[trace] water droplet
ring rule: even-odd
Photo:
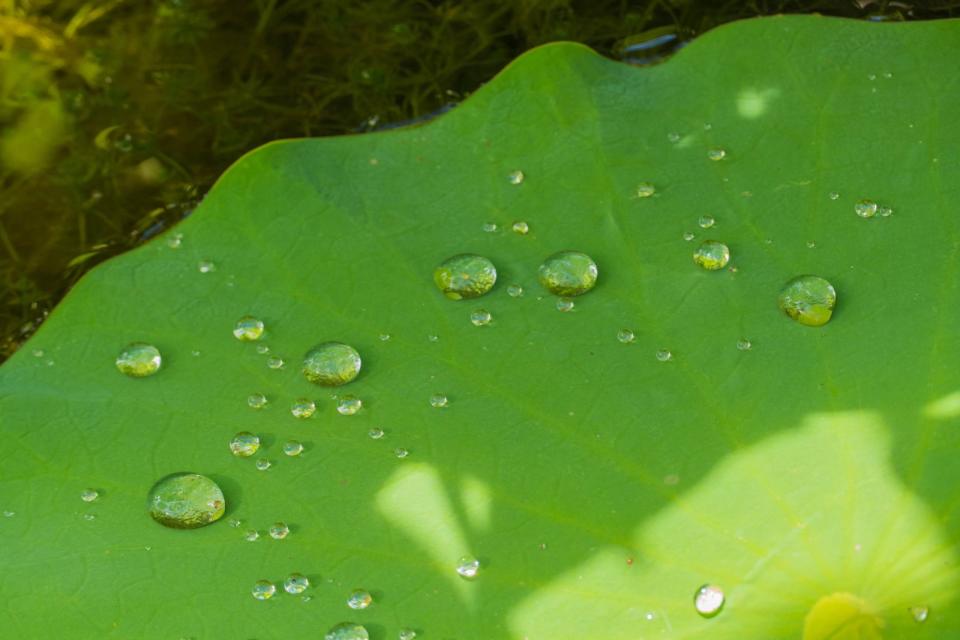
[[[32,355],[37,358],[41,358],[45,355],[45,351],[42,349],[35,349],[32,351]]]
[[[401,629],[398,634],[398,640],[414,640],[417,636],[416,630],[411,629]]]
[[[288,526],[283,522],[275,522],[269,529],[269,533],[270,537],[276,540],[283,540],[288,536],[290,531]]]
[[[401,459],[408,457],[409,453],[408,449],[402,448],[397,448],[393,451],[396,458]]]
[[[256,351],[258,354],[265,355],[270,352],[270,347],[265,344],[258,344],[256,347]]]
[[[369,592],[359,589],[353,591],[347,601],[347,605],[352,609],[361,610],[368,608],[373,601],[373,599]]]
[[[198,270],[203,274],[210,273],[216,270],[216,265],[211,261],[207,260],[203,260],[198,263]]]
[[[508,173],[508,180],[510,184],[517,185],[521,184],[524,180],[525,176],[521,170],[516,170]]]
[[[682,238],[686,241],[691,241],[695,238],[695,234],[691,232],[684,232]]]
[[[249,542],[253,542],[258,540],[260,536],[259,532],[253,529],[246,531],[244,535],[244,539]]]
[[[16,514],[16,512],[11,510],[7,510],[3,511],[3,516],[9,518],[13,518]]]
[[[655,194],[656,190],[654,185],[648,182],[643,182],[638,185],[636,191],[636,196],[639,198],[647,198],[652,196]]]
[[[513,284],[508,286],[507,291],[508,295],[515,298],[522,297],[524,292],[524,290],[522,286],[518,284]]]
[[[726,266],[730,258],[730,252],[728,247],[724,243],[709,240],[702,243],[694,253],[693,258],[694,262],[705,270],[719,270]]]
[[[271,582],[267,580],[258,580],[252,589],[251,593],[255,599],[263,601],[270,599],[276,592],[276,586]]]
[[[288,594],[298,595],[304,592],[310,585],[309,579],[304,575],[297,573],[293,573],[288,576],[284,582],[284,589]]]
[[[835,200],[839,199],[840,195],[839,193],[834,191],[829,193],[828,196],[830,200]]]
[[[598,275],[598,268],[594,261],[586,254],[574,251],[563,251],[554,254],[549,257],[540,265],[538,273],[540,283],[550,292],[559,296],[577,296],[588,292],[595,286]]]
[[[173,233],[166,238],[166,243],[169,248],[176,249],[180,248],[182,243],[183,235],[182,233]]]
[[[694,597],[694,602],[697,613],[704,617],[709,618],[718,614],[724,605],[725,597],[723,590],[718,586],[709,584],[705,584],[698,588]]]
[[[361,359],[359,354],[351,345],[335,342],[328,342],[316,346],[305,355],[303,366],[303,373],[307,380],[316,384],[324,386],[339,386],[349,383],[357,377],[361,368]]]
[[[431,396],[429,401],[431,406],[435,408],[444,408],[448,406],[448,397],[444,394],[435,394]]]
[[[656,359],[661,362],[667,362],[672,360],[673,356],[672,352],[668,350],[663,349],[656,351]]]
[[[303,444],[296,440],[289,440],[284,443],[282,448],[285,455],[292,457],[299,456],[303,452],[304,448]]]
[[[431,334],[427,336],[428,341],[434,343],[438,342],[440,337],[434,334]]]
[[[316,408],[315,404],[312,400],[301,398],[295,401],[291,408],[291,412],[294,417],[305,419],[309,418],[314,415]]]
[[[884,206],[879,206],[877,212],[879,216],[884,217],[889,217],[893,212],[892,208]]]
[[[155,346],[146,343],[136,342],[130,344],[122,350],[115,360],[116,366],[121,373],[131,377],[146,377],[154,374],[160,369],[162,361],[161,354]]]
[[[95,489],[89,488],[82,491],[80,495],[82,501],[89,503],[94,501],[98,499],[100,493]]]
[[[752,349],[752,342],[749,340],[744,338],[737,341],[736,346],[738,350],[743,351],[747,351]]]
[[[472,556],[468,555],[461,557],[456,567],[457,574],[466,579],[472,579],[476,577],[479,571],[480,565],[479,560]]]
[[[470,320],[472,324],[479,327],[488,325],[493,317],[487,310],[479,309],[472,312],[470,316]]]
[[[391,339],[391,335],[386,333],[384,333],[379,335],[379,339],[383,342],[387,342]]]
[[[336,625],[329,630],[325,635],[324,640],[369,640],[369,635],[366,629],[361,625],[349,622],[345,622]]]
[[[233,518],[229,520],[228,521],[228,525],[232,528],[238,528],[242,525],[242,521],[238,519]]]
[[[460,254],[447,259],[434,270],[434,282],[447,298],[454,300],[474,298],[484,295],[494,286],[497,276],[496,268],[490,260],[484,257],[473,254]]]
[[[812,275],[804,275],[792,279],[785,285],[780,294],[778,300],[780,308],[789,316],[800,323],[809,326],[821,326],[827,323],[831,318],[837,299],[836,291],[828,281],[820,277]]]
[[[268,401],[265,395],[259,393],[248,395],[247,402],[248,406],[254,409],[262,409],[267,405]]]
[[[681,138],[680,134],[675,132],[671,132],[667,134],[667,138],[669,142],[674,143],[679,142]]]
[[[929,608],[925,606],[914,606],[909,609],[911,615],[916,622],[921,623],[925,622],[927,620],[929,613]]]
[[[876,202],[865,199],[856,203],[854,207],[857,215],[862,218],[872,218],[877,212],[878,206]]]
[[[257,470],[261,471],[265,471],[269,470],[273,463],[269,459],[261,458],[256,461],[255,466]]]
[[[153,485],[148,494],[147,508],[152,518],[162,525],[173,528],[188,529],[201,527],[212,523],[223,516],[225,508],[225,499],[219,486],[211,479],[203,475],[191,473],[175,473],[161,479]]]
[[[806,242],[807,249],[808,248],[812,249],[816,248],[816,242],[812,240]]]
[[[713,227],[715,223],[715,219],[710,216],[701,216],[698,220],[698,224],[701,228],[706,229]]]
[[[724,159],[726,156],[726,151],[720,148],[716,148],[708,150],[707,155],[708,158],[713,161],[718,161]]]
[[[385,434],[382,428],[375,427],[368,430],[368,435],[371,439],[378,440],[383,438]]]
[[[82,518],[87,521],[92,521],[96,519],[96,515],[87,513],[88,514],[83,514]]]
[[[230,450],[235,456],[242,457],[248,457],[256,453],[260,446],[260,437],[249,432],[239,432],[230,440],[229,445]]]
[[[633,331],[628,329],[619,329],[617,336],[618,341],[625,344],[633,343],[635,340],[635,335]]]
[[[275,370],[282,369],[285,363],[283,359],[276,356],[272,356],[268,358],[266,363],[268,368]]]
[[[555,306],[557,310],[563,312],[568,312],[572,311],[575,307],[575,302],[571,298],[565,297],[561,297],[557,299]]]
[[[877,74],[871,73],[867,75],[868,80],[872,81],[876,80],[877,76],[875,75]]]
[[[264,323],[260,320],[250,315],[242,317],[238,320],[233,330],[233,334],[239,341],[255,341],[260,339],[264,331]]]
[[[350,395],[344,395],[339,400],[337,406],[337,411],[342,415],[355,415],[362,407],[362,400],[356,396]]]
[[[482,227],[483,231],[487,233],[495,233],[498,229],[498,225],[493,222],[485,222]]]

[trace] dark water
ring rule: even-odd
[[[17,349],[76,280],[93,265],[140,243],[188,215],[218,175],[244,152],[276,138],[354,133],[417,122],[455,106],[517,55],[536,45],[555,40],[581,41],[609,56],[634,64],[656,64],[702,33],[729,20],[786,12],[815,12],[861,19],[890,20],[943,18],[960,14],[960,0],[922,3],[857,1],[621,1],[585,0],[402,2],[391,0],[27,0],[0,6],[0,267],[0,361]]]

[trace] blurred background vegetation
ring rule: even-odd
[[[276,138],[358,133],[426,117],[454,106],[524,50],[549,41],[570,40],[586,43],[606,55],[634,64],[655,64],[701,32],[734,19],[778,13],[811,12],[873,20],[948,18],[960,12],[960,0],[910,3],[872,0],[447,0],[0,0],[0,362],[16,350],[78,278],[95,264],[140,243],[189,214],[220,173],[246,151]]]

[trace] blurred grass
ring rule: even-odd
[[[356,133],[421,117],[461,100],[521,52],[550,40],[578,40],[614,57],[653,61],[680,43],[719,24],[740,18],[786,12],[812,12],[879,20],[950,17],[960,13],[960,0],[921,3],[836,0],[705,1],[683,0],[487,0],[434,2],[419,0],[0,0],[0,362],[20,346],[75,281],[94,264],[140,243],[188,214],[219,174],[244,152],[275,138]],[[658,49],[628,53],[629,43],[649,43],[658,37],[666,42]]]

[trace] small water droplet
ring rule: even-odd
[[[242,521],[238,519],[233,518],[229,520],[228,521],[228,525],[232,528],[238,528],[242,525]]]
[[[884,206],[879,206],[877,212],[878,215],[882,217],[889,217],[893,212],[892,208]]]
[[[749,340],[744,338],[737,341],[736,348],[741,351],[747,351],[752,349],[752,342]]]
[[[117,357],[115,363],[118,370],[125,375],[132,377],[144,377],[153,375],[160,369],[162,362],[161,354],[155,346],[146,343],[134,342],[124,348]]]
[[[656,190],[655,186],[651,183],[647,182],[642,182],[637,186],[636,193],[637,198],[647,198],[652,196],[655,194]]]
[[[839,199],[840,195],[838,192],[833,191],[828,194],[829,199],[831,200],[835,200]]]
[[[472,312],[470,316],[470,320],[473,325],[479,327],[488,325],[492,319],[492,315],[487,311],[483,309],[479,309]]]
[[[370,593],[362,589],[358,589],[353,591],[347,601],[347,605],[352,609],[361,610],[368,608],[372,604],[373,599]]]
[[[176,249],[180,248],[182,243],[183,235],[182,233],[173,233],[166,238],[166,243],[169,248]]]
[[[448,406],[448,397],[444,394],[435,394],[431,396],[429,401],[431,406],[435,408],[444,408]]]
[[[295,401],[291,408],[291,414],[295,417],[303,419],[309,418],[314,415],[316,408],[315,403],[311,400],[304,398],[300,398]]]
[[[618,341],[625,344],[633,343],[635,340],[635,335],[633,331],[628,329],[619,329],[617,336]]]
[[[164,477],[155,483],[149,491],[147,505],[149,513],[154,520],[167,527],[185,529],[198,528],[212,523],[223,516],[225,508],[225,498],[219,486],[211,479],[203,475],[191,473],[176,473]]]
[[[249,542],[253,542],[258,540],[260,536],[259,532],[256,530],[251,529],[251,530],[246,531],[244,535],[244,539]]]
[[[82,501],[89,503],[97,500],[99,496],[99,493],[96,489],[88,488],[81,492],[80,496]]]
[[[522,297],[524,293],[524,290],[522,286],[518,284],[513,284],[508,286],[507,291],[508,295],[515,298]]]
[[[683,240],[687,241],[691,241],[695,238],[695,234],[691,232],[684,232],[682,236]]]
[[[211,261],[207,260],[203,260],[198,263],[198,268],[199,272],[204,274],[214,272],[216,269],[216,265]]]
[[[296,440],[289,440],[284,443],[282,448],[285,455],[292,457],[298,456],[303,452],[304,448],[303,444]]]
[[[3,511],[3,516],[9,518],[13,518],[16,514],[16,512],[11,510],[7,510]]]
[[[475,254],[460,254],[447,259],[434,270],[434,281],[436,285],[447,298],[454,300],[474,298],[481,296],[489,292],[495,284],[497,276],[496,268],[489,259]]]
[[[278,370],[283,368],[285,363],[283,359],[276,356],[272,356],[267,359],[267,367],[274,370]]]
[[[572,311],[575,307],[575,302],[571,298],[565,297],[561,297],[557,299],[555,306],[557,310],[563,312],[568,312]]]
[[[368,430],[368,435],[371,439],[378,440],[383,438],[385,434],[382,428],[375,427]]]
[[[248,406],[254,409],[262,409],[267,405],[268,401],[264,394],[257,393],[248,396],[247,401]]]
[[[417,636],[416,630],[411,629],[401,629],[398,634],[398,640],[414,640]]]
[[[260,339],[264,331],[264,323],[260,320],[250,315],[242,317],[238,320],[233,330],[233,334],[239,341],[255,341]]]
[[[258,344],[256,347],[256,351],[258,354],[265,355],[270,352],[270,347],[265,344]]]
[[[509,173],[507,177],[510,184],[517,185],[521,184],[525,178],[524,172],[520,170],[516,170]]]
[[[877,76],[875,75],[877,74],[871,73],[867,75],[868,80],[872,81],[876,80]]]
[[[201,354],[202,353],[198,350],[192,350],[191,353],[191,355],[195,357],[199,357]]]
[[[393,451],[396,458],[401,459],[408,457],[409,453],[408,449],[402,448],[397,448]]]
[[[290,531],[288,526],[283,522],[275,522],[269,529],[269,533],[270,537],[276,540],[283,540],[289,535]]]
[[[255,466],[257,470],[261,471],[265,471],[269,470],[273,463],[269,459],[261,458],[256,461]]]
[[[456,567],[457,574],[466,579],[474,579],[479,572],[480,564],[479,560],[470,555],[466,555],[461,557]]]
[[[676,132],[670,132],[667,134],[667,138],[669,142],[674,143],[679,142],[681,138],[680,134]]]
[[[251,592],[253,597],[258,600],[263,601],[267,600],[273,597],[276,592],[276,586],[271,582],[267,580],[258,580],[253,587]]]
[[[695,591],[694,602],[697,613],[704,617],[709,618],[718,614],[724,605],[725,597],[723,590],[718,586],[710,584],[704,584]]]
[[[527,222],[523,221],[515,221],[512,226],[512,230],[516,233],[522,235],[528,234],[529,230],[529,226]]]
[[[41,358],[45,355],[45,351],[42,349],[35,349],[32,351],[32,355],[37,358]]]
[[[284,580],[284,589],[288,594],[298,595],[304,592],[310,585],[309,579],[304,575],[297,573],[292,573]]]
[[[708,158],[713,161],[718,161],[724,159],[726,156],[726,151],[720,148],[716,148],[708,150],[707,155]]]
[[[701,228],[706,229],[713,227],[715,224],[715,219],[711,216],[706,215],[702,216],[698,220],[698,224]]]
[[[909,609],[911,615],[916,622],[921,623],[925,622],[927,620],[929,613],[929,608],[925,606],[914,606]]]
[[[82,515],[82,518],[87,521],[92,521],[96,519],[96,515],[88,513]]]
[[[806,244],[807,248],[812,249],[816,248],[816,242],[812,240],[806,242]]]
[[[837,299],[836,291],[828,281],[820,277],[812,275],[803,275],[790,280],[783,288],[778,299],[779,306],[786,314],[798,322],[808,326],[821,326],[827,323],[831,318]]]
[[[661,362],[667,362],[673,360],[673,355],[671,351],[663,349],[656,351],[656,359]]]
[[[862,218],[870,218],[874,217],[878,210],[878,206],[876,202],[864,198],[855,204],[854,208],[857,215]]]
[[[383,333],[379,335],[379,339],[383,342],[387,342],[387,341],[391,340],[391,335],[386,333]]]
[[[346,384],[355,379],[361,370],[361,359],[359,354],[351,345],[335,342],[328,342],[316,346],[305,355],[303,366],[303,373],[307,380],[316,384],[324,386],[338,386]]]
[[[342,415],[355,415],[362,407],[362,400],[356,396],[350,395],[344,395],[339,400],[337,406],[337,411]]]
[[[538,272],[539,280],[543,287],[552,293],[559,296],[577,296],[588,292],[595,286],[598,275],[598,270],[597,266],[590,256],[580,252],[572,251],[563,251],[554,254],[547,258],[540,266]]]
[[[260,446],[260,438],[256,435],[246,431],[237,433],[230,441],[229,446],[230,450],[234,456],[243,457],[249,457],[256,453]]]
[[[721,269],[727,265],[730,259],[730,252],[728,247],[724,243],[709,240],[702,243],[693,254],[693,259],[696,264],[706,270],[712,271]]]
[[[440,337],[434,334],[431,334],[427,336],[428,341],[434,343],[438,342]]]
[[[483,231],[487,233],[495,233],[498,229],[498,225],[493,222],[485,222],[482,227]]]
[[[325,635],[324,640],[369,640],[369,635],[366,629],[361,625],[350,622],[345,622],[336,625],[329,630]]]

